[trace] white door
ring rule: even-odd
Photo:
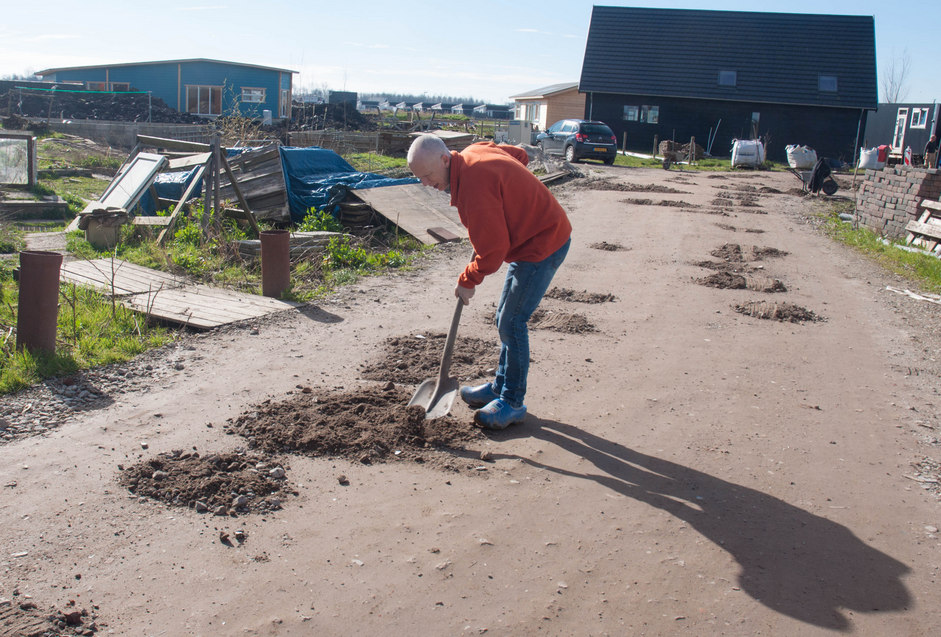
[[[909,108],[899,108],[898,110],[895,130],[891,147],[891,152],[900,152],[903,146]]]

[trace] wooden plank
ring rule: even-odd
[[[159,319],[182,324],[201,329],[206,329],[297,307],[299,304],[261,296],[236,292],[190,282],[186,279],[119,260],[100,259],[93,261],[74,261],[64,264],[60,272],[61,280],[91,286],[106,294],[112,293],[112,278],[114,293],[121,297],[120,302],[126,306]]]
[[[445,228],[438,227],[427,228],[428,233],[441,242],[450,242],[459,241],[462,239]]]
[[[131,223],[136,226],[165,226],[170,224],[170,217],[166,216],[143,216],[139,215],[132,218]]]
[[[915,221],[911,221],[906,225],[906,230],[911,233],[917,235],[922,235],[936,239],[941,239],[941,225],[939,225],[928,223],[922,223]]]
[[[207,152],[211,150],[211,146],[208,144],[171,139],[142,135],[138,135],[137,140],[139,144],[160,149],[183,151],[187,151],[195,153],[203,152]]]
[[[180,287],[188,283],[187,279],[167,273],[154,270],[118,259],[97,259],[68,261],[60,267],[60,280],[92,286],[111,293],[113,279],[115,293],[121,295],[141,293],[160,288]]]
[[[932,210],[941,212],[941,201],[936,201],[928,199],[922,200],[920,205],[925,208]]]
[[[369,189],[353,190],[355,195],[366,202],[378,213],[426,245],[440,242],[428,232],[428,228],[439,227],[449,231],[462,239],[467,238],[467,231],[461,223],[456,209],[450,206],[449,195],[418,184],[401,185],[378,187]]]
[[[170,171],[182,171],[196,166],[205,164],[211,155],[212,154],[207,152],[205,153],[199,153],[169,160],[168,169]]]

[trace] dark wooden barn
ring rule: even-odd
[[[685,143],[692,137],[715,156],[729,156],[733,139],[765,139],[768,159],[784,161],[788,144],[808,145],[824,156],[852,162],[866,124],[867,112],[877,107],[874,19],[869,16],[861,16],[632,8],[595,6],[593,10],[579,86],[586,95],[585,117],[606,122],[629,150],[650,152],[655,137]]]

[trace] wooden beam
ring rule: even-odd
[[[195,153],[211,151],[211,145],[202,143],[178,140],[142,135],[137,135],[138,144],[171,150],[186,151]]]

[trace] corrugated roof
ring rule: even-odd
[[[541,98],[575,88],[577,89],[579,85],[577,82],[569,82],[550,85],[515,95],[510,96],[510,99],[536,99]]]
[[[877,101],[874,20],[871,16],[853,16],[697,10],[651,9],[594,6],[579,86],[581,91],[725,100],[866,108],[875,108]],[[837,92],[819,90],[820,75],[837,77]],[[719,86],[719,71],[735,71],[735,86]]]
[[[63,67],[48,69],[37,72],[36,75],[43,76],[63,71],[80,70],[85,70],[152,65],[163,64],[191,63],[196,62],[201,63],[205,62],[247,67],[282,72],[297,73],[297,71],[281,68],[212,59],[200,58],[192,58],[190,59],[180,59],[136,62],[83,66]]]

